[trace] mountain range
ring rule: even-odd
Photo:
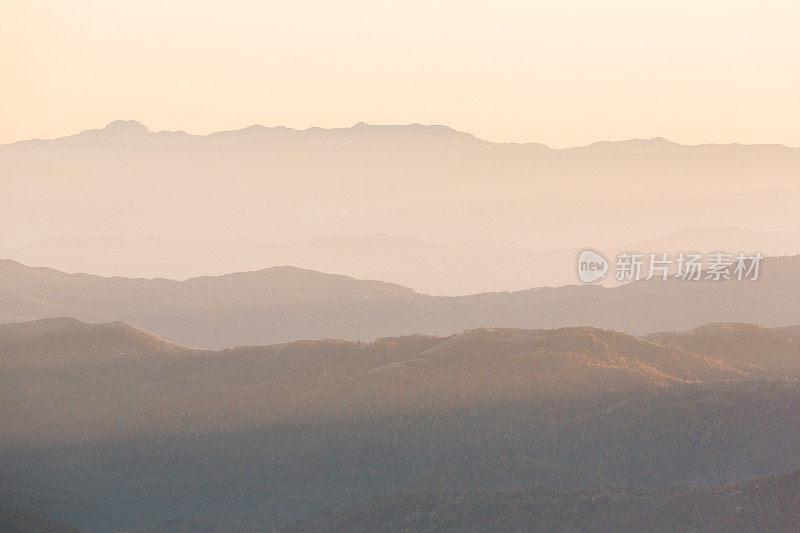
[[[65,138],[0,145],[0,353],[0,528],[100,531],[416,530],[424,529],[752,530],[797,528],[800,457],[800,240],[796,227],[800,149],[774,145],[681,145],[656,137],[556,150],[539,144],[497,144],[443,126],[409,125],[297,130],[258,126],[206,135],[150,130],[136,121],[119,121]],[[611,258],[619,251],[764,253],[757,280],[612,282],[574,286],[576,252],[589,247]]]
[[[0,261],[0,323],[68,315],[89,322],[125,321],[186,346],[215,349],[231,346],[269,344],[300,339],[333,338],[368,341],[383,337],[420,333],[442,336],[480,327],[551,328],[586,325],[638,334],[657,331],[686,330],[711,322],[751,322],[773,327],[800,323],[796,302],[800,295],[796,277],[800,269],[800,256],[763,259],[759,280],[704,281],[656,280],[634,282],[611,288],[599,286],[568,286],[482,294],[459,297],[433,297],[396,284],[350,278],[291,267],[274,267],[258,271],[193,278],[183,281],[105,277],[83,274],[70,274],[46,268],[33,268],[8,260]]]
[[[602,142],[582,147],[555,150],[539,144],[495,144],[443,126],[382,126],[358,124],[350,128],[297,130],[257,126],[202,136],[176,132],[152,132],[135,121],[115,121],[106,127],[54,140],[31,140],[0,146],[0,170],[4,188],[0,214],[0,249],[9,250],[37,240],[82,235],[113,234],[139,238],[162,237],[203,241],[242,239],[280,244],[311,238],[360,238],[367,234],[382,233],[449,245],[484,239],[515,242],[538,251],[591,247],[604,248],[672,232],[687,227],[751,227],[774,231],[796,231],[793,207],[800,196],[796,177],[800,171],[800,150],[776,145],[710,145],[684,146],[661,139]]]
[[[95,325],[68,318],[56,318],[0,326],[0,371],[6,384],[0,420],[7,442],[71,442],[82,439],[170,433],[189,427],[205,431],[287,421],[302,421],[319,416],[331,418],[383,415],[415,409],[457,408],[490,402],[514,402],[533,399],[582,398],[599,394],[628,394],[650,392],[672,385],[764,378],[763,366],[776,359],[794,370],[787,377],[800,378],[799,350],[788,333],[768,351],[751,356],[745,365],[725,354],[714,357],[680,348],[669,348],[622,333],[586,327],[551,330],[479,329],[445,337],[419,335],[379,339],[369,344],[340,340],[300,341],[264,347],[243,347],[213,352],[190,349],[121,322]]]

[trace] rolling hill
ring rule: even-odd
[[[702,326],[687,332],[655,333],[644,336],[644,339],[669,347],[687,350],[717,358],[746,371],[751,374],[769,378],[783,378],[797,376],[800,371],[800,328],[794,327],[768,328],[747,323],[717,323]]]
[[[369,343],[336,340],[304,341],[261,347],[255,346],[213,351],[191,350],[124,323],[92,324],[61,317],[0,326],[0,377],[5,384],[0,415],[7,442],[60,442],[120,436],[171,433],[187,426],[208,431],[287,421],[381,415],[423,409],[459,408],[491,402],[507,402],[652,392],[671,385],[750,379],[748,372],[708,356],[662,346],[620,333],[587,327],[554,330],[476,329],[444,338],[421,335],[385,338]]]
[[[345,509],[403,489],[452,494],[468,491],[581,491],[636,486],[646,490],[729,484],[800,469],[800,374],[764,381],[762,372],[738,358],[696,352],[598,328],[578,327],[549,330],[481,328],[445,337],[419,335],[383,338],[369,343],[328,339],[210,351],[189,349],[124,323],[97,325],[61,317],[0,326],[0,427],[4,428],[0,457],[0,506],[25,509],[92,531],[142,528],[154,523],[169,530],[187,525],[242,524],[255,528],[276,528],[335,509]],[[732,346],[746,345],[761,334],[759,326],[709,326],[700,330],[733,331]],[[794,356],[781,343],[765,345],[764,361],[779,363]]]

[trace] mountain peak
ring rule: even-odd
[[[762,333],[768,330],[766,327],[756,324],[741,322],[717,322],[703,325],[693,329],[686,333],[695,335],[716,334],[725,334],[727,335],[735,333]]]
[[[591,149],[604,148],[633,149],[646,149],[672,147],[679,146],[683,146],[662,137],[655,137],[653,138],[634,138],[615,141],[600,141],[592,143],[587,146],[579,147],[575,147],[575,149]]]
[[[148,133],[149,131],[145,125],[133,120],[116,120],[105,126],[104,130],[109,131],[127,133]]]
[[[329,130],[330,131],[348,131],[361,135],[377,138],[381,137],[397,139],[397,138],[418,139],[440,139],[463,140],[471,141],[478,140],[474,135],[456,130],[448,126],[433,124],[421,124],[417,123],[409,124],[383,125],[374,125],[360,122],[348,128]]]
[[[92,325],[86,322],[70,317],[53,317],[41,319],[0,325],[0,336],[12,334],[20,336],[36,336],[48,333],[68,331],[89,329]]]

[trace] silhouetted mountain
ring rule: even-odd
[[[363,281],[343,276],[331,275],[289,267],[275,267],[259,271],[190,279],[182,282],[160,279],[105,278],[83,274],[71,275],[45,268],[30,268],[8,260],[0,262],[0,277],[3,281],[0,315],[5,322],[22,319],[69,315],[93,322],[120,321],[136,324],[187,345],[220,347],[241,344],[255,344],[304,338],[342,337],[347,338],[376,338],[375,331],[390,334],[396,331],[389,324],[376,328],[372,326],[374,315],[392,315],[401,311],[404,304],[421,296],[404,287],[375,281]]]
[[[668,330],[683,331],[711,322],[748,322],[771,326],[786,326],[800,323],[800,311],[795,304],[800,298],[800,285],[795,281],[800,272],[800,256],[764,259],[758,281],[640,281],[613,288],[594,286],[573,286],[533,289],[509,293],[487,293],[461,297],[431,297],[397,285],[286,267],[212,277],[193,278],[182,282],[160,279],[107,278],[83,274],[69,274],[45,268],[31,268],[9,260],[0,261],[0,321],[7,322],[67,315],[91,322],[124,321],[191,347],[218,348],[243,344],[267,344],[305,338],[375,339],[380,337],[420,333],[446,335],[488,325],[518,328],[554,328],[585,325],[639,334]]]
[[[800,520],[800,472],[768,478],[733,486],[663,492],[629,489],[546,492],[513,492],[448,494],[408,491],[390,495],[348,511],[334,513],[302,525],[286,528],[286,531],[306,532],[348,531],[352,532],[429,531],[726,531],[795,531]]]
[[[345,274],[359,278],[383,280],[411,287],[418,291],[439,295],[461,295],[490,290],[517,290],[533,287],[575,282],[574,263],[578,250],[542,251],[526,246],[498,241],[464,242],[445,244],[379,234],[355,238],[310,238],[285,244],[261,244],[243,240],[201,241],[162,238],[134,239],[115,236],[99,236],[45,239],[15,249],[0,251],[1,256],[29,265],[44,265],[68,272],[86,272],[103,276],[160,277],[180,280],[203,275],[222,275],[230,272],[247,271],[275,265],[292,265],[307,269]]]

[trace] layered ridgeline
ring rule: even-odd
[[[185,280],[111,278],[82,274],[70,274],[46,268],[31,268],[9,260],[0,261],[0,322],[11,322],[67,315],[91,322],[126,321],[187,346],[218,349],[228,346],[266,344],[301,339],[333,338],[368,341],[387,336],[419,333],[445,335],[489,325],[522,328],[552,328],[586,325],[638,334],[691,329],[710,322],[727,321],[756,323],[768,326],[789,326],[800,322],[800,310],[795,303],[800,299],[800,256],[764,259],[758,281],[640,281],[613,288],[594,286],[570,286],[457,297],[437,297],[421,294],[402,286],[376,281],[369,281],[289,267],[276,267],[263,270]]]
[[[28,265],[45,266],[68,272],[89,272],[104,276],[159,278],[182,280],[203,275],[215,275],[256,270],[269,266],[288,265],[324,272],[343,273],[360,279],[376,279],[411,287],[420,292],[437,295],[459,296],[491,291],[507,291],[576,283],[575,260],[580,252],[580,248],[548,250],[530,240],[520,243],[494,239],[451,243],[393,236],[386,234],[372,234],[347,238],[319,237],[303,239],[283,244],[268,244],[240,239],[230,240],[192,240],[169,238],[127,238],[113,235],[49,238],[8,249],[0,248],[0,256]],[[715,228],[689,228],[644,241],[618,242],[611,249],[606,242],[601,251],[609,259],[624,251],[669,253],[673,258],[688,250],[718,250],[759,251],[766,256],[800,255],[800,233]],[[586,240],[579,243],[582,248],[590,242]]]
[[[193,350],[121,322],[97,325],[66,318],[0,325],[0,427],[4,428],[0,461],[0,506],[31,511],[90,531],[147,528],[149,524],[253,524],[269,528],[305,521],[326,511],[345,509],[403,489],[443,493],[551,490],[581,491],[627,486],[660,489],[688,485],[723,485],[796,470],[800,465],[800,376],[794,365],[800,354],[794,328],[766,329],[744,324],[715,324],[657,342],[588,326],[553,330],[477,329],[445,337],[419,335],[385,338],[369,343],[335,340],[305,341],[213,351]],[[695,343],[692,350],[685,339],[711,333],[717,340]],[[712,350],[731,331],[730,350]],[[748,349],[766,336],[772,339],[761,351]]]
[[[4,180],[3,196],[14,199],[0,210],[0,249],[51,236],[108,234],[150,236],[163,235],[198,239],[247,239],[257,242],[283,242],[323,235],[359,236],[366,227],[371,231],[451,243],[481,239],[499,239],[530,244],[539,250],[621,243],[691,225],[703,227],[760,227],[766,219],[775,228],[796,229],[794,209],[799,197],[800,149],[774,145],[717,145],[683,146],[661,139],[602,142],[583,147],[555,150],[539,144],[501,144],[488,142],[443,126],[381,126],[358,124],[350,128],[294,130],[259,126],[202,136],[176,132],[153,132],[134,121],[116,121],[103,128],[59,139],[26,141],[0,147],[0,167]]]
[[[680,349],[668,348],[621,333],[587,327],[552,330],[477,329],[447,337],[415,336],[385,338],[369,343],[336,340],[304,341],[261,347],[242,347],[220,351],[196,351],[163,339],[124,323],[88,324],[68,317],[0,326],[0,370],[5,384],[1,412],[5,442],[71,442],[92,438],[220,429],[235,429],[263,423],[387,415],[405,411],[468,407],[494,402],[510,402],[652,392],[669,385],[754,379],[762,375],[749,368],[744,370],[717,358]],[[776,355],[786,359],[790,354],[780,352]]]

